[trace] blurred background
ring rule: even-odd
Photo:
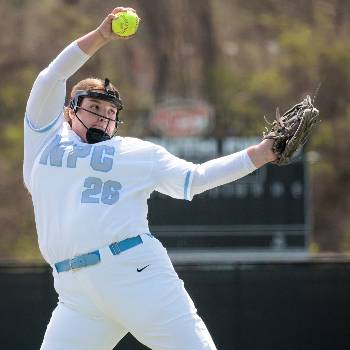
[[[177,109],[188,115],[182,119],[184,126],[171,124],[173,131],[178,133],[169,137],[197,137],[200,141],[238,137],[243,138],[260,137],[264,124],[263,115],[272,121],[277,105],[283,112],[308,94],[315,98],[315,104],[320,111],[322,122],[315,131],[305,153],[305,166],[308,170],[311,199],[309,203],[311,231],[308,248],[312,253],[323,252],[350,252],[350,222],[347,213],[350,208],[350,187],[347,180],[350,170],[350,161],[348,156],[350,125],[350,41],[350,2],[339,0],[319,0],[299,1],[271,0],[256,1],[250,0],[179,0],[173,1],[149,0],[145,1],[124,1],[125,6],[135,7],[142,18],[139,33],[131,40],[114,42],[104,48],[70,79],[67,90],[77,81],[87,76],[108,77],[118,86],[125,104],[124,122],[119,134],[144,138],[169,136],[169,130],[164,130]],[[2,80],[0,91],[0,113],[2,122],[0,143],[0,193],[1,259],[40,260],[40,254],[37,249],[32,205],[22,181],[23,134],[22,125],[26,102],[33,82],[40,71],[70,42],[96,27],[109,10],[122,2],[83,0],[47,0],[43,1],[17,0],[1,1],[0,69]],[[192,153],[203,161],[213,158],[219,153],[208,146],[200,144]],[[163,114],[159,110],[165,102],[168,108]],[[170,151],[181,153],[176,147]],[[183,156],[191,160],[191,154]]]
[[[22,180],[23,138],[23,120],[27,98],[35,78],[63,48],[75,39],[98,26],[101,20],[114,6],[129,6],[135,8],[142,19],[138,34],[130,40],[118,40],[106,46],[93,57],[68,81],[67,91],[79,80],[88,76],[107,77],[119,88],[125,107],[120,117],[125,121],[118,134],[148,139],[163,145],[174,154],[191,161],[201,162],[242,149],[259,140],[265,124],[264,117],[273,121],[277,105],[282,112],[309,95],[314,99],[322,120],[307,145],[288,167],[266,166],[243,179],[199,196],[189,203],[154,194],[149,203],[149,218],[152,230],[168,248],[173,260],[196,294],[198,264],[202,263],[214,275],[227,273],[227,286],[240,286],[246,270],[253,266],[258,276],[270,276],[275,282],[284,276],[285,269],[296,272],[286,263],[294,263],[305,275],[293,275],[278,288],[292,293],[284,296],[290,301],[290,295],[295,295],[289,284],[296,280],[337,285],[336,275],[346,276],[349,267],[346,262],[350,251],[350,187],[349,183],[350,159],[348,155],[350,143],[350,0],[149,0],[145,1],[77,0],[1,0],[0,74],[3,80],[0,86],[0,224],[1,230],[0,257],[4,276],[10,271],[28,276],[22,268],[30,265],[40,287],[47,286],[40,278],[50,279],[37,246],[32,204]],[[236,301],[238,306],[251,285],[247,284]],[[234,345],[222,345],[222,349],[244,348],[239,342]],[[333,302],[340,296],[334,291],[327,292]],[[271,297],[265,303],[277,302],[273,310],[279,309],[278,299]],[[336,264],[317,265],[324,258]],[[43,312],[42,325],[46,324],[49,313]],[[202,300],[198,292],[198,302],[206,305],[211,299]],[[309,305],[309,299],[301,297],[303,305]],[[319,279],[325,269],[331,274]],[[9,278],[6,283],[18,291]],[[316,347],[303,347],[300,342],[298,349],[311,349]],[[276,280],[268,271],[276,271]],[[243,345],[251,337],[241,338]],[[336,349],[327,345],[316,348]],[[258,281],[249,274],[248,281]],[[300,314],[293,319],[298,325]],[[273,283],[267,283],[266,288],[273,288]],[[315,327],[315,338],[320,329]],[[295,309],[292,302],[289,313]]]

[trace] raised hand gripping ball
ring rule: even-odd
[[[136,13],[132,11],[129,10],[127,11],[120,12],[115,15],[115,19],[113,19],[112,24],[112,31],[117,35],[123,37],[127,37],[132,35],[136,33],[137,30],[139,25],[140,19]]]

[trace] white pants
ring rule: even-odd
[[[101,262],[96,265],[86,267],[77,270],[58,273],[54,270],[55,289],[59,295],[59,302],[53,313],[45,334],[41,350],[111,350],[129,332],[143,344],[154,350],[217,350],[203,320],[197,315],[197,311],[191,299],[184,288],[183,283],[175,272],[166,250],[156,238],[143,234],[141,236],[144,243],[114,256],[107,247],[100,250]],[[148,266],[141,271],[136,270]]]

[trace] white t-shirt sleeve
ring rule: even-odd
[[[155,161],[152,175],[156,185],[155,190],[166,195],[179,199],[183,199],[190,200],[190,191],[193,174],[195,167],[193,163],[186,161],[175,156],[170,153],[164,148],[160,146],[156,146],[155,153]]]

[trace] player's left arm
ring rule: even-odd
[[[190,199],[195,195],[216,187],[232,182],[247,175],[257,169],[270,162],[274,161],[276,157],[272,150],[272,144],[271,140],[264,140],[258,144],[249,147],[241,151],[222,157],[211,160],[196,166],[193,172],[193,176],[190,193]]]
[[[200,164],[194,164],[179,158],[171,154],[162,147],[156,147],[156,160],[152,177],[155,182],[155,190],[175,198],[191,200],[195,195],[216,187],[229,183],[245,176],[267,163],[274,161],[276,157],[272,151],[272,140],[263,140],[262,142],[241,151]]]
[[[273,144],[273,140],[266,139],[262,141],[259,144],[251,146],[247,149],[247,153],[255,167],[259,168],[268,163],[272,162],[276,160],[276,155],[273,151],[272,148]]]

